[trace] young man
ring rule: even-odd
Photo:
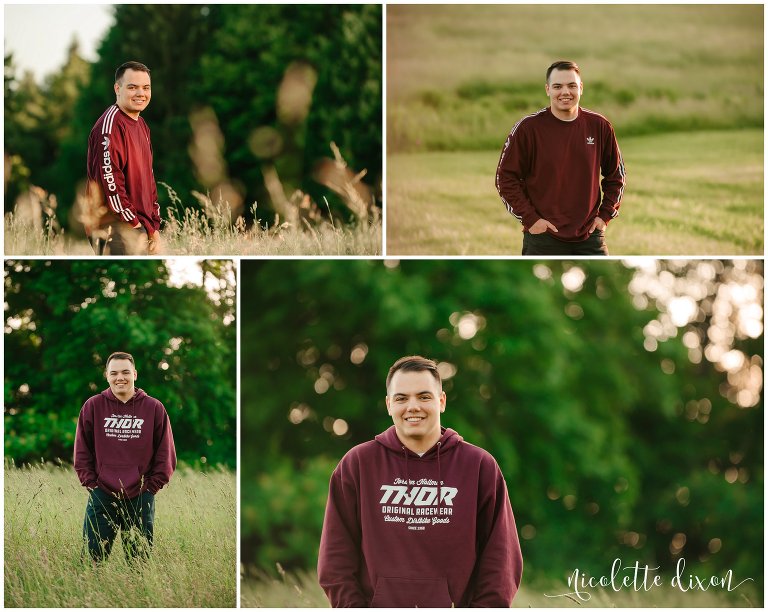
[[[333,607],[509,607],[517,591],[522,573],[522,558],[505,480],[491,454],[466,442],[455,431],[440,426],[440,415],[445,411],[446,399],[435,361],[416,356],[400,358],[388,372],[386,405],[394,425],[371,441],[355,447],[346,454],[332,474],[318,561],[318,579]]]
[[[86,214],[86,231],[96,254],[128,255],[135,254],[154,254],[158,252],[160,219],[156,185],[152,169],[153,159],[149,128],[140,114],[147,106],[151,98],[150,70],[140,62],[126,62],[116,70],[114,87],[116,102],[105,111],[93,127],[88,140],[87,167],[88,182],[86,199],[90,208]]]
[[[122,542],[127,557],[147,556],[152,545],[155,502],[155,494],[168,483],[176,465],[176,455],[170,422],[163,404],[134,386],[137,375],[133,358],[129,353],[117,352],[111,354],[107,361],[105,373],[109,388],[87,400],[83,406],[78,420],[74,452],[74,466],[80,481],[89,491],[83,533],[91,557],[98,562],[108,556],[118,530],[122,530]],[[136,538],[134,527],[141,536]]]
[[[547,69],[545,90],[550,100],[550,106],[520,120],[512,129],[502,151],[496,174],[496,187],[508,211],[522,223],[524,232],[523,255],[608,255],[604,234],[607,223],[617,215],[625,185],[624,165],[612,126],[604,116],[578,106],[583,89],[578,65],[569,61],[557,61]]]

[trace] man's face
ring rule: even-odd
[[[552,109],[560,114],[571,115],[577,115],[580,97],[583,90],[583,84],[578,73],[574,70],[556,70],[551,71],[548,83],[545,85],[546,92],[550,99],[550,104]]]
[[[118,359],[116,358],[109,361],[106,369],[105,376],[114,395],[120,399],[126,400],[132,397],[134,393],[134,382],[137,378],[137,373],[131,361],[127,359]]]
[[[386,402],[388,411],[393,420],[398,436],[402,442],[412,450],[417,449],[418,452],[424,452],[440,438],[440,415],[445,409],[446,397],[435,377],[428,371],[411,372],[398,370],[391,379]]]
[[[122,76],[120,81],[114,85],[118,106],[127,114],[134,117],[138,117],[139,113],[145,109],[151,98],[151,88],[150,75],[145,72],[128,69]]]

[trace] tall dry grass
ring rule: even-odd
[[[326,199],[321,206],[298,189],[289,196],[271,164],[262,163],[265,180],[276,213],[265,219],[255,202],[250,209],[250,223],[246,221],[239,195],[224,183],[211,193],[193,192],[194,204],[184,203],[172,186],[158,180],[158,186],[166,191],[171,204],[162,213],[163,217],[158,248],[148,253],[145,244],[132,254],[218,256],[373,256],[382,254],[382,224],[381,209],[375,205],[370,189],[362,183],[366,170],[355,173],[349,169],[337,146],[330,143],[334,158],[321,161],[313,175],[316,180],[338,194],[353,220],[345,221],[334,215]],[[72,230],[61,228],[55,218],[55,196],[34,186],[17,204],[14,212],[5,214],[4,233],[5,255],[14,256],[95,255],[80,229],[82,224],[95,227],[106,210],[101,202],[91,202],[84,194],[79,196],[71,214],[75,220]]]
[[[165,223],[161,230],[161,246],[158,255],[239,256],[314,256],[380,255],[382,251],[382,226],[380,213],[373,212],[369,220],[343,223],[331,218],[319,224],[302,223],[298,226],[284,220],[277,215],[269,222],[257,222],[248,227],[242,216],[231,222],[231,211],[227,202],[220,199],[214,202],[208,195],[197,194],[198,200],[209,203],[205,208],[183,208],[180,203],[167,209]],[[22,256],[95,255],[87,240],[46,224],[42,228],[9,212],[5,217],[5,255]],[[252,212],[259,212],[254,204]]]

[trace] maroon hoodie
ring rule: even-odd
[[[116,398],[110,388],[88,399],[82,407],[78,421],[74,452],[74,466],[82,485],[89,488],[98,487],[105,491],[117,494],[123,491],[127,498],[132,498],[147,490],[154,494],[168,483],[176,465],[176,455],[169,417],[161,402],[149,396],[142,390],[137,388],[133,397],[126,404]]]
[[[370,442],[356,446],[344,456],[332,475],[318,558],[318,579],[334,607],[509,607],[518,589],[522,572],[522,559],[512,510],[503,476],[493,457],[482,449],[465,442],[454,430],[442,428],[440,441],[421,457],[406,448],[400,441],[393,426]]]

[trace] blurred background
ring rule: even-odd
[[[4,458],[19,464],[43,461],[71,463],[78,414],[85,400],[108,387],[104,374],[106,358],[116,350],[133,354],[138,374],[137,386],[163,403],[171,419],[178,460],[200,470],[220,466],[234,470],[236,463],[236,383],[235,266],[231,260],[184,260],[105,261],[65,260],[6,260],[4,274],[5,318],[4,335]]]
[[[225,203],[227,219],[249,225],[257,218],[270,224],[277,218],[303,228],[300,217],[311,222],[331,214],[344,221],[365,219],[380,208],[382,162],[381,5],[134,5],[108,6],[5,6],[6,33],[4,94],[5,208],[36,223],[81,233],[77,203],[84,186],[87,139],[92,125],[115,99],[113,88],[115,68],[127,60],[139,60],[151,69],[153,96],[144,116],[152,132],[155,175],[164,218],[172,206],[178,219],[190,208],[211,215],[210,204]],[[47,55],[59,58],[56,67],[31,57],[17,34]],[[56,54],[62,36],[68,36],[66,53]],[[80,38],[87,38],[82,52]]]
[[[607,243],[615,255],[763,255],[763,209],[764,7],[760,5],[536,5],[391,5],[387,7],[387,254],[519,254],[522,227],[504,208],[494,185],[496,168],[506,137],[519,119],[550,105],[544,90],[546,68],[559,59],[575,61],[580,67],[584,90],[580,105],[607,117],[615,129],[627,171],[626,191],[619,218],[609,224]]]
[[[576,568],[595,576],[607,575],[614,558],[661,567],[660,573],[673,576],[677,559],[686,558],[686,570],[704,576],[734,574],[734,583],[752,577],[760,601],[763,576],[763,261],[614,260],[610,261],[385,261],[246,261],[242,261],[241,554],[246,576],[245,605],[303,605],[295,591],[277,604],[264,593],[270,577],[303,576],[304,589],[312,588],[330,474],[346,451],[392,425],[385,408],[385,376],[391,364],[403,354],[422,354],[439,361],[448,401],[442,422],[494,455],[506,478],[523,549],[526,589],[562,581]],[[323,605],[322,593],[311,602],[306,605]],[[638,605],[651,605],[641,592]],[[653,605],[676,605],[662,599]]]

